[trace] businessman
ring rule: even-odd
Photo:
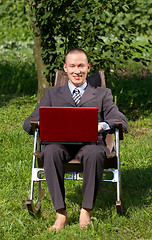
[[[105,159],[109,153],[109,150],[106,146],[102,138],[102,134],[99,134],[98,145],[85,145],[51,144],[44,147],[41,154],[41,157],[44,161],[44,168],[47,184],[56,213],[56,220],[54,224],[50,229],[58,230],[63,229],[68,222],[65,199],[64,178],[64,168],[63,164],[68,162],[73,158],[78,159],[83,165],[83,187],[82,191],[83,197],[82,206],[80,212],[79,222],[81,228],[87,228],[88,224],[90,224],[90,215],[101,183]],[[51,87],[47,89],[41,102],[37,108],[24,122],[24,130],[31,134],[32,132],[30,121],[39,119],[39,106],[68,107],[97,107],[99,112],[98,119],[98,131],[100,132],[102,129],[107,130],[113,128],[115,121],[123,121],[123,130],[127,130],[128,125],[125,116],[121,113],[113,102],[112,94],[110,89],[98,87],[93,89],[86,80],[87,74],[90,70],[91,66],[88,60],[86,52],[81,49],[72,49],[65,55],[65,62],[63,66],[64,70],[67,74],[69,80],[67,85],[61,86]],[[62,128],[62,118],[59,128]],[[75,126],[73,126],[73,131],[74,133]]]

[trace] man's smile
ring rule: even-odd
[[[83,76],[81,75],[73,75],[73,77],[77,80],[78,80]]]

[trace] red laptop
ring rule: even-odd
[[[90,142],[90,143],[94,142],[94,143],[98,141],[98,108],[90,107],[40,107],[39,109],[40,131],[40,139],[43,143],[48,142],[53,142],[76,143],[86,143]]]

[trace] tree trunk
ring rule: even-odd
[[[35,37],[34,38],[34,44],[33,51],[36,64],[37,68],[38,84],[37,100],[37,104],[39,103],[43,96],[45,92],[45,90],[48,86],[49,88],[49,82],[47,80],[44,71],[45,73],[45,65],[43,59],[42,61],[41,52],[41,40],[39,38]]]

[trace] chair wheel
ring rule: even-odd
[[[120,201],[116,201],[116,206],[118,215],[119,214],[123,214],[123,209],[122,202]]]

